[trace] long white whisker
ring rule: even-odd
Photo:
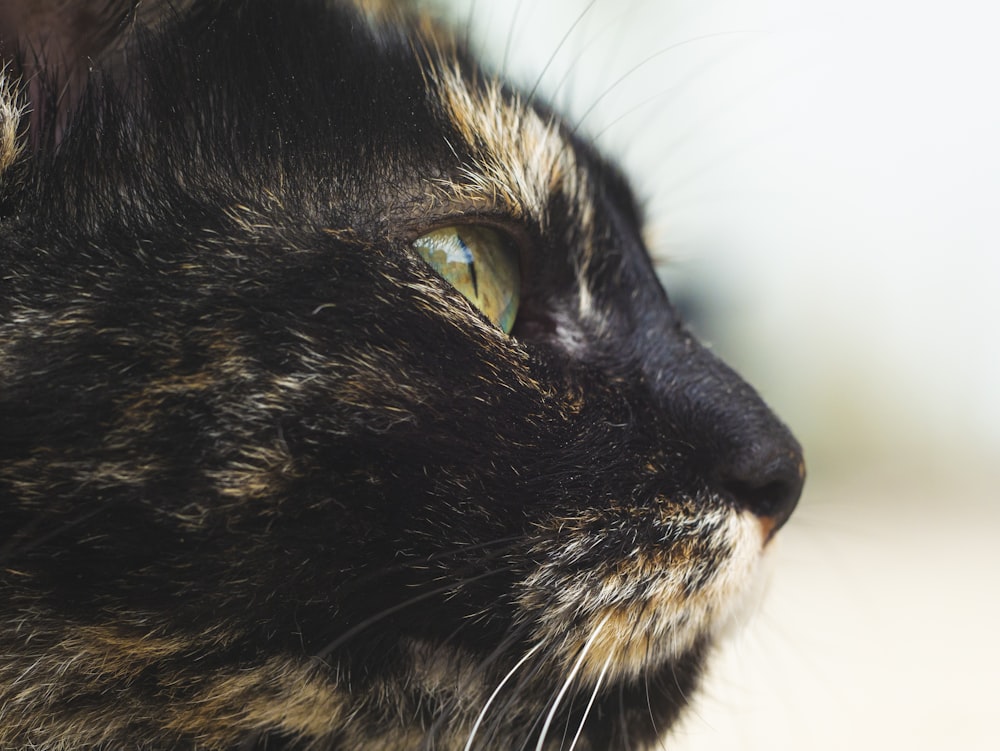
[[[660,737],[660,732],[658,728],[654,712],[652,708],[652,703],[650,694],[649,675],[648,670],[644,670],[645,697],[646,699],[647,709],[654,732],[657,737]]]
[[[466,19],[465,30],[465,42],[471,47],[473,46],[472,35],[472,31],[476,8],[476,0],[471,0],[471,1]]]
[[[541,642],[527,651],[524,655],[514,666],[501,681],[489,697],[478,716],[473,726],[466,744],[463,751],[470,751],[475,737],[482,722],[491,705],[505,685],[519,669],[540,647]]]
[[[541,72],[536,79],[526,99],[529,104],[534,102],[535,96],[542,81],[550,67],[553,63],[564,45],[571,36],[573,32],[595,4],[598,0],[590,0],[587,6],[578,14],[576,18],[566,31],[553,51]]]
[[[593,100],[588,108],[576,121],[572,128],[574,134],[580,130],[584,122],[607,96],[623,82],[656,59],[681,47],[709,39],[723,36],[755,33],[757,30],[733,30],[709,33],[689,38],[662,48],[651,54],[633,66],[606,88]]]
[[[584,661],[587,654],[610,617],[610,612],[596,627],[582,648],[566,680],[557,695],[543,725],[535,751],[542,751],[547,734],[558,708]]]
[[[507,74],[507,67],[513,39],[515,34],[517,24],[522,5],[522,0],[517,0],[511,20],[502,60],[501,71],[501,76],[506,78]]]
[[[587,706],[584,712],[577,731],[570,746],[569,751],[573,751],[582,733],[585,723],[598,694],[600,688],[612,661],[613,654],[609,654],[602,668]]]

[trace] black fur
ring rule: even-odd
[[[57,98],[67,70],[55,64],[19,96],[43,114],[20,119],[21,151],[0,180],[0,747],[180,747],[463,748],[485,700],[523,654],[537,647],[483,719],[474,747],[508,749],[536,743],[553,699],[600,616],[660,611],[666,573],[682,575],[684,596],[698,597],[733,550],[724,522],[745,509],[762,518],[761,544],[788,517],[802,487],[801,455],[793,439],[749,388],[688,335],[657,282],[640,237],[639,212],[622,176],[587,144],[553,123],[583,181],[547,184],[544,203],[519,212],[503,201],[461,200],[481,155],[445,103],[443,69],[454,64],[471,91],[486,91],[491,80],[443,30],[393,8],[367,16],[342,3],[206,2],[142,24],[128,15],[81,88]],[[637,676],[614,669],[598,692],[578,748],[639,748],[666,730],[691,693],[714,633],[706,626],[677,654],[652,652]],[[436,226],[477,222],[499,230],[521,249],[524,303],[510,338],[499,332],[413,252],[411,242]],[[576,731],[595,682],[591,674],[555,712],[548,749]],[[570,589],[584,594],[573,605],[553,606]],[[24,65],[8,34],[6,55]],[[581,278],[593,301],[585,314]],[[508,107],[523,106],[504,88]]]

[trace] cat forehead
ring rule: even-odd
[[[585,210],[588,193],[587,175],[568,127],[558,116],[537,104],[532,95],[526,97],[499,77],[489,73],[470,57],[456,38],[452,27],[408,5],[384,0],[365,0],[353,3],[374,27],[399,29],[401,19],[410,31],[408,43],[416,54],[433,108],[442,118],[448,132],[450,152],[461,159],[460,170],[436,185],[451,201],[471,207],[498,207],[513,218],[531,220],[544,227],[549,200],[557,193],[565,197],[567,206]]]

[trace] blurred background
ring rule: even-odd
[[[535,84],[630,172],[647,207],[651,243],[662,260],[664,282],[714,349],[748,378],[798,434],[806,449],[810,478],[801,506],[773,550],[770,590],[757,615],[722,648],[701,698],[666,746],[672,751],[822,749],[997,749],[1000,737],[994,717],[1000,671],[1000,492],[1000,60],[1000,5],[982,0],[594,0],[444,0],[493,64],[529,88]]]

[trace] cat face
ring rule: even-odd
[[[799,499],[803,475],[800,448],[752,390],[689,335],[657,281],[642,240],[639,210],[621,174],[548,109],[487,74],[435,23],[379,4],[222,2],[134,18],[123,35],[89,32],[90,74],[43,44],[16,53],[2,97],[0,356],[0,746],[399,749],[569,748],[639,748],[654,741],[672,722],[696,683],[706,652],[751,589],[764,547]]]

